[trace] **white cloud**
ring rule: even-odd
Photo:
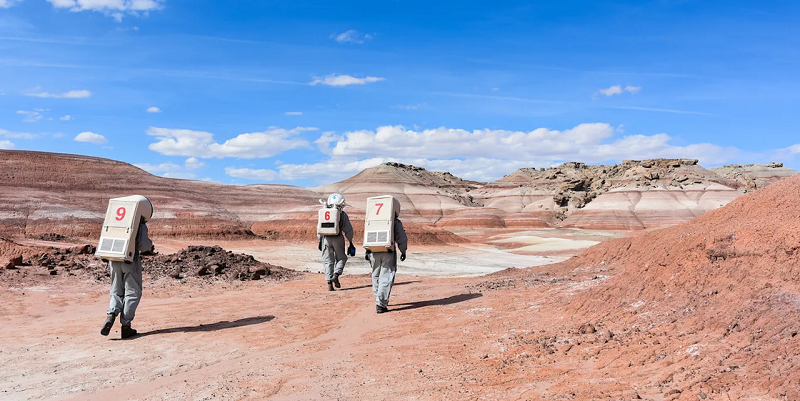
[[[2,129],[0,129],[0,137],[10,138],[15,139],[34,139],[38,137],[38,135],[33,134],[29,133],[17,132],[13,132]]]
[[[42,92],[30,93],[26,95],[32,97],[47,98],[87,98],[91,96],[91,92],[87,90],[73,90],[63,93],[56,93]]]
[[[345,32],[339,34],[330,35],[333,39],[340,43],[346,43],[363,44],[367,40],[372,39],[372,36],[368,34],[363,34],[351,29]]]
[[[0,0],[0,8],[9,8],[17,3],[21,1],[22,0]]]
[[[626,92],[633,94],[640,92],[642,88],[640,86],[636,86],[628,85],[624,87],[620,85],[615,85],[608,88],[598,90],[598,93],[608,97],[622,94]]]
[[[149,113],[161,113],[161,109],[157,107],[154,106],[152,107],[147,108],[146,112]]]
[[[190,179],[194,179],[198,177],[191,171],[205,166],[205,163],[192,157],[186,160],[183,166],[172,162],[166,162],[159,164],[141,163],[133,165],[153,174],[162,174],[162,176],[167,178]]]
[[[88,132],[83,132],[77,135],[73,140],[79,142],[84,142],[98,144],[103,144],[109,141],[102,135],[86,131]]]
[[[632,94],[635,94],[641,91],[641,86],[634,86],[628,85],[623,89],[626,91]]]
[[[303,113],[299,111],[290,111],[283,113],[286,115],[293,116],[302,115]]]
[[[181,166],[174,163],[169,162],[165,162],[157,165],[146,163],[134,164],[135,166],[140,168],[146,171],[152,173],[156,173],[175,172],[181,170]]]
[[[404,105],[400,105],[396,106],[396,108],[408,110],[416,110],[423,107],[427,105],[427,103],[418,103],[420,104]]]
[[[314,85],[321,84],[331,86],[338,86],[361,85],[377,82],[385,80],[385,78],[368,76],[364,78],[358,78],[348,75],[340,75],[332,74],[323,78],[317,77],[309,84]]]
[[[621,94],[623,93],[623,89],[620,85],[616,85],[605,89],[601,89],[597,92],[608,97]]]
[[[22,121],[31,123],[32,122],[36,122],[44,118],[44,117],[39,110],[42,110],[40,109],[36,109],[33,111],[18,110],[16,113],[25,116]]]
[[[277,178],[279,174],[275,170],[261,169],[238,168],[230,167],[226,167],[225,170],[226,174],[232,177],[246,179],[250,180],[271,181]]]
[[[326,132],[315,142],[319,149],[330,156],[329,160],[321,163],[295,165],[285,164],[278,167],[280,178],[288,180],[329,178],[340,179],[386,161],[399,161],[437,170],[445,170],[468,179],[483,180],[494,180],[520,167],[547,166],[566,161],[578,161],[595,163],[627,159],[670,158],[699,158],[702,163],[719,164],[737,157],[741,153],[735,148],[724,148],[713,144],[703,143],[680,146],[671,144],[671,137],[665,134],[647,135],[631,135],[614,138],[616,128],[604,123],[587,123],[562,131],[541,128],[530,131],[480,130],[470,131],[443,127],[419,131],[407,129],[401,126],[386,126],[376,129],[347,132],[342,135]]]
[[[72,12],[89,11],[96,11],[112,17],[120,23],[124,14],[137,15],[147,15],[149,11],[160,10],[163,6],[164,0],[47,0],[56,8],[65,8]]]
[[[288,130],[275,127],[270,127],[267,131],[252,133],[245,133],[226,141],[222,144],[215,142],[213,134],[208,132],[183,129],[175,129],[151,127],[145,132],[157,138],[157,142],[150,144],[149,149],[165,155],[174,156],[183,156],[205,158],[220,158],[231,157],[248,159],[257,158],[267,158],[289,150],[310,147],[309,141],[295,137],[304,132],[317,130],[316,128],[300,127]]]
[[[186,169],[189,170],[195,170],[205,166],[204,162],[200,161],[194,157],[193,157],[186,159],[185,164],[184,164]]]
[[[610,125],[602,123],[579,124],[572,129],[561,131],[541,128],[528,132],[484,129],[472,131],[442,127],[420,131],[409,130],[402,126],[383,126],[374,131],[366,130],[348,132],[336,141],[331,141],[327,149],[321,149],[335,157],[372,157],[376,155],[406,158],[462,158],[466,157],[515,158],[521,160],[534,159],[539,155],[564,156],[578,156],[590,147],[613,135],[614,129]]]
[[[15,148],[15,144],[10,141],[6,140],[0,140],[0,149],[10,150]]]
[[[59,120],[64,121],[71,121],[72,119],[73,118],[69,115],[65,115],[65,116],[59,118]]]
[[[788,153],[793,155],[800,154],[800,144],[796,144],[786,148],[786,149]]]
[[[162,176],[166,178],[183,179],[195,179],[197,178],[195,174],[194,173],[186,172],[169,172],[162,175]]]

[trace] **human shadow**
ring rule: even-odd
[[[356,289],[371,288],[373,284],[369,284],[367,285],[360,286],[354,287],[344,288],[337,290],[340,291],[354,290]],[[414,281],[398,282],[394,283],[393,286],[403,285],[415,283],[419,283],[420,281],[416,280],[418,281]]]
[[[208,324],[201,324],[197,326],[188,326],[169,328],[139,333],[135,336],[129,338],[134,339],[152,335],[166,334],[182,332],[184,333],[199,332],[207,332],[252,325],[264,323],[275,319],[275,316],[269,315],[265,316],[253,317],[240,319],[233,321],[224,321]]]
[[[466,301],[481,297],[482,293],[469,293],[465,294],[461,294],[439,299],[406,303],[401,303],[396,305],[406,305],[404,306],[390,309],[390,311],[398,311],[414,309],[430,306],[437,306],[448,305]]]

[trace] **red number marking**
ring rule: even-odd
[[[377,209],[376,215],[379,215],[380,213],[380,211],[384,204],[382,203],[376,203],[376,206],[378,206],[378,211]]]
[[[328,220],[330,220],[330,211],[326,211],[325,214],[325,218],[326,222]]]
[[[119,221],[123,220],[126,214],[126,209],[123,207],[121,207],[116,210],[117,217],[115,218],[118,222]]]

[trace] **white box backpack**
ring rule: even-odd
[[[388,195],[383,196],[373,197],[367,199],[364,234],[364,248],[375,252],[383,252],[393,248],[394,244],[394,225],[396,214],[400,209],[400,203],[395,197]]]
[[[340,217],[341,210],[336,207],[328,208],[330,207],[324,207],[319,210],[318,215],[317,234],[324,236],[335,236],[339,235],[341,231],[340,222],[341,215]]]

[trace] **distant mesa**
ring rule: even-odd
[[[627,160],[617,165],[593,165],[571,162],[547,169],[522,168],[496,181],[487,183],[465,180],[446,172],[430,171],[420,167],[398,163],[386,163],[363,171],[343,181],[312,189],[283,185],[224,186],[214,183],[171,179],[155,176],[127,163],[94,157],[40,152],[0,150],[0,236],[23,235],[31,237],[48,233],[80,238],[96,236],[108,199],[133,193],[147,195],[157,207],[150,231],[156,236],[195,237],[232,237],[251,236],[282,240],[315,240],[313,221],[318,199],[331,192],[341,192],[346,196],[350,215],[358,230],[363,224],[365,200],[371,196],[389,194],[396,196],[403,205],[402,217],[418,240],[428,243],[459,242],[463,239],[452,233],[462,229],[487,228],[536,228],[559,227],[624,230],[638,230],[684,222],[724,205],[744,194],[798,173],[778,163],[766,164],[730,165],[712,169],[702,168],[695,159]]]

